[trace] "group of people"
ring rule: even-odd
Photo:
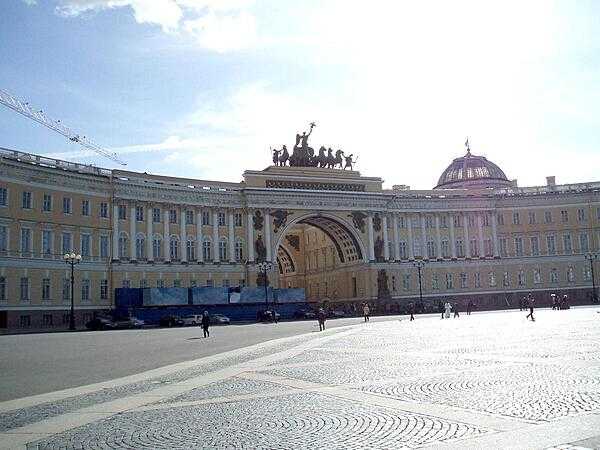
[[[319,325],[319,331],[325,331],[325,325],[327,314],[324,308],[320,307],[317,312],[317,318]],[[363,316],[365,322],[369,322],[370,318],[370,308],[368,303],[363,303]]]
[[[562,298],[553,293],[551,294],[552,302],[552,310],[565,310],[570,308],[568,300],[568,297],[565,293]]]

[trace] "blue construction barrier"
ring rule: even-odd
[[[229,288],[207,287],[197,287],[195,288],[190,288],[192,301],[191,303],[195,305],[204,305],[227,304],[229,303]]]
[[[142,296],[143,300],[143,306],[155,306],[178,305],[187,305],[189,302],[189,291],[185,288],[149,288],[145,289],[141,289],[143,292]]]

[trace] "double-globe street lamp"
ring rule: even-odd
[[[417,268],[418,272],[419,292],[419,299],[421,305],[422,303],[423,296],[422,291],[422,270],[427,262],[426,260],[422,259],[418,259],[412,262],[413,266]]]
[[[75,330],[74,307],[74,266],[79,263],[80,263],[82,258],[80,254],[70,253],[66,253],[63,257],[64,261],[71,267],[70,288],[70,294],[71,304],[69,324],[69,330],[73,331]]]
[[[589,252],[585,254],[585,258],[590,262],[590,267],[592,283],[592,301],[594,304],[597,300],[595,280],[594,265],[594,261],[595,261],[600,258],[600,256],[599,252]]]
[[[259,271],[263,276],[264,285],[265,289],[265,306],[268,310],[268,277],[267,275],[268,271],[272,270],[273,266],[274,265],[270,262],[266,261],[262,261],[257,264],[257,267]]]

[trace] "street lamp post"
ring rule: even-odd
[[[418,272],[419,290],[419,298],[421,305],[422,303],[422,270],[426,263],[426,261],[421,259],[413,261],[413,266],[417,268]]]
[[[259,268],[260,273],[262,273],[264,277],[265,295],[265,307],[268,308],[268,283],[267,272],[271,270],[273,266],[274,265],[270,262],[264,261],[257,264],[258,270]]]
[[[71,300],[70,317],[69,324],[69,330],[73,331],[75,330],[74,307],[74,266],[81,262],[81,255],[73,253],[66,253],[63,257],[64,260],[71,268],[70,286],[71,296],[70,294]]]
[[[585,254],[585,258],[590,261],[590,267],[592,282],[592,302],[595,303],[597,299],[596,290],[595,280],[594,265],[594,261],[598,259],[599,257],[599,253],[597,252],[589,252]]]

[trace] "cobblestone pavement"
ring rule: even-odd
[[[593,307],[565,311],[536,311],[536,323],[525,321],[525,313],[511,312],[479,314],[446,320],[432,317],[363,324],[294,337],[170,367],[131,379],[114,380],[114,386],[93,386],[42,396],[0,403],[0,448],[58,449],[153,448],[282,448],[373,449],[408,448],[596,448],[600,426],[600,318]]]

